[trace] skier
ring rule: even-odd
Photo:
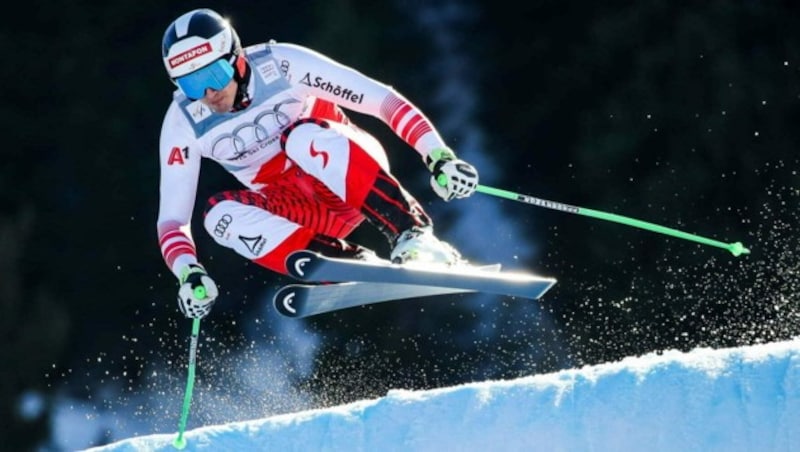
[[[202,318],[210,312],[219,290],[198,260],[190,228],[202,157],[214,160],[239,180],[244,188],[221,192],[209,198],[204,213],[204,228],[219,244],[272,271],[286,275],[285,259],[291,252],[305,248],[328,256],[367,259],[378,257],[371,250],[344,239],[365,220],[383,233],[392,247],[390,257],[393,262],[428,261],[452,265],[462,260],[457,250],[434,236],[431,218],[390,172],[387,156],[379,141],[351,122],[342,108],[378,117],[417,153],[431,172],[431,188],[446,201],[470,196],[477,188],[478,174],[473,166],[456,157],[426,116],[398,91],[310,49],[297,45],[272,41],[242,48],[238,35],[228,21],[211,9],[199,9],[183,14],[167,27],[162,43],[162,58],[169,76],[177,88],[163,121],[160,139],[160,203],[157,228],[162,256],[179,281],[178,304],[185,317]]]

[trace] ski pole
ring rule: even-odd
[[[178,435],[173,442],[173,446],[177,449],[183,449],[186,445],[186,440],[183,435],[186,427],[192,395],[195,377],[196,359],[200,325],[200,319],[196,317],[193,321],[190,344],[187,381],[179,427]]]
[[[601,219],[647,230],[728,250],[735,256],[751,253],[749,249],[745,248],[741,242],[726,243],[655,224],[611,213],[589,209],[552,201],[482,185],[477,185],[477,191],[486,194],[549,209]]]

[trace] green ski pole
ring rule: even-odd
[[[651,223],[611,213],[584,208],[525,195],[478,184],[477,191],[485,194],[508,199],[536,206],[568,213],[581,215],[618,223],[675,237],[725,249],[737,257],[742,254],[749,254],[750,250],[744,247],[741,242],[726,243]]]
[[[186,441],[184,434],[186,426],[191,402],[195,376],[197,348],[200,328],[200,319],[196,317],[193,321],[190,344],[187,381],[179,427],[178,435],[173,442],[173,446],[177,449],[183,449],[186,445]]]

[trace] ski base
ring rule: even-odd
[[[359,261],[326,257],[306,250],[295,252],[287,258],[287,268],[291,276],[304,281],[327,283],[313,285],[293,284],[283,287],[274,297],[274,307],[283,315],[291,317],[305,317],[355,306],[401,299],[469,292],[481,292],[532,299],[538,299],[556,283],[556,279],[523,273],[500,272],[498,266],[481,267],[459,266],[450,267],[438,265],[406,265],[394,264],[387,261]],[[334,281],[338,284],[326,284]]]
[[[382,283],[346,282],[315,285],[297,284],[286,285],[277,291],[273,299],[275,309],[284,316],[295,318],[302,318],[359,306],[404,299],[473,292],[472,290],[447,288],[443,287]]]

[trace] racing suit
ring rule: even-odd
[[[177,89],[163,121],[160,140],[160,201],[157,228],[161,251],[166,264],[177,277],[186,266],[199,262],[190,227],[202,157],[217,162],[244,186],[213,195],[205,205],[203,224],[208,234],[219,244],[264,267],[285,274],[285,258],[296,249],[312,249],[330,255],[352,255],[364,249],[344,239],[366,219],[393,242],[402,231],[412,227],[431,225],[430,217],[390,172],[387,156],[380,142],[351,122],[342,108],[379,118],[424,160],[433,149],[446,147],[438,131],[417,107],[389,86],[372,79],[317,52],[295,44],[270,42],[243,48],[243,55],[248,77],[245,81],[249,104],[241,110],[216,114],[200,101],[189,99]]]

